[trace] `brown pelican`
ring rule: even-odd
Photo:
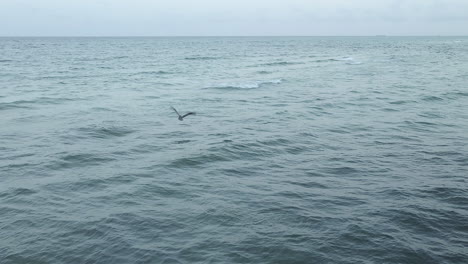
[[[182,119],[189,115],[193,115],[191,114],[195,115],[197,113],[193,112],[189,112],[183,115],[180,115],[179,113],[175,108],[171,106],[172,109],[177,113],[178,117],[179,120],[182,121],[184,120]]]

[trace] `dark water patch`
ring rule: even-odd
[[[4,205],[0,205],[0,219],[2,219],[2,216],[13,215],[19,215],[27,213],[30,213],[30,210],[26,210],[17,206],[9,205],[11,206],[5,206],[5,203],[2,204]],[[1,248],[0,251],[0,255],[2,251],[2,249]],[[3,199],[3,197],[0,197],[1,198]]]
[[[453,92],[455,93],[451,93],[451,96],[453,94],[455,96],[464,96],[464,97],[468,96],[468,92]]]
[[[128,184],[134,182],[140,178],[146,178],[153,177],[153,174],[149,173],[123,173],[116,175],[106,179],[106,183],[107,181],[109,185],[120,184]]]
[[[153,144],[149,143],[151,144],[141,144],[131,149],[130,151],[133,153],[143,154],[148,153],[155,153],[163,150],[167,147],[165,146]]]
[[[185,184],[147,184],[142,186],[135,191],[143,199],[147,199],[158,200],[158,203],[164,204],[168,202],[166,199],[174,199],[181,200],[191,198],[195,198],[200,196],[194,192],[192,193],[187,193],[185,188],[187,183]]]
[[[418,114],[418,116],[428,118],[432,118],[430,119],[434,118],[438,119],[439,118],[445,118],[443,117],[445,116],[440,113],[428,112],[424,112],[426,113],[422,113]]]
[[[13,62],[15,60],[4,59],[0,59],[0,63],[2,63]]]
[[[417,137],[413,136],[396,135],[392,135],[392,138],[395,140],[401,140],[405,142],[416,142],[420,143],[424,142],[423,140]]]
[[[19,108],[31,109],[36,105],[56,105],[64,103],[69,102],[84,100],[85,99],[79,98],[65,98],[57,97],[59,98],[47,97],[40,97],[33,100],[19,100],[11,102],[5,103],[0,103],[0,110],[3,110]]]
[[[158,71],[144,71],[135,73],[134,75],[165,75],[172,74],[171,72],[167,71],[160,70]]]
[[[64,161],[72,163],[98,163],[102,161],[107,161],[111,160],[109,159],[92,154],[71,154],[69,155],[63,156],[61,159]]]
[[[126,59],[131,57],[128,56],[113,56],[115,57],[111,57],[111,59]]]
[[[464,155],[460,152],[456,151],[430,151],[424,150],[419,153],[421,153],[426,155],[430,155],[444,158],[445,157],[455,157],[462,156]]]
[[[442,223],[435,220],[432,215],[421,212],[422,211],[406,208],[399,209],[390,209],[383,212],[386,218],[388,217],[390,221],[396,224],[400,229],[405,230],[405,232],[417,234],[432,234],[434,235],[438,233]]]
[[[204,154],[200,155],[197,155],[189,157],[181,158],[175,160],[164,166],[170,169],[179,169],[194,168],[202,166],[207,166],[208,164],[226,161],[229,161],[230,159],[223,155],[219,154]]]
[[[85,99],[79,98],[73,98],[53,97],[39,97],[36,101],[37,103],[42,104],[52,104],[56,105],[57,104],[61,104],[65,102],[80,101]]]
[[[97,68],[102,69],[106,69],[104,70],[108,69],[106,70],[115,69],[113,67],[107,66],[100,66]]]
[[[279,66],[284,66],[297,65],[304,64],[303,62],[299,62],[283,61],[278,61],[280,62],[275,62],[260,64],[254,66],[272,66],[270,67]]]
[[[359,174],[361,171],[355,168],[350,167],[346,166],[342,166],[344,167],[338,167],[328,168],[324,170],[326,172],[330,174],[341,176],[354,175]]]
[[[177,144],[185,144],[191,142],[191,140],[179,140],[174,142]]]
[[[364,224],[349,224],[337,238],[339,241],[343,241],[345,244],[350,243],[362,245],[364,247],[374,247],[379,245],[372,241],[372,238],[376,236],[375,230],[373,230],[368,226]]]
[[[303,146],[289,146],[284,149],[285,152],[294,155],[298,155],[302,153],[306,152],[311,149],[307,148],[309,147]]]
[[[88,136],[97,138],[106,139],[116,137],[123,137],[135,132],[136,131],[127,127],[118,127],[114,126],[110,127],[90,126],[91,127],[87,127],[79,128],[78,131],[87,135]]]
[[[270,156],[275,154],[275,146],[279,146],[274,140],[268,141],[259,142],[239,143],[225,143],[220,147],[216,147],[209,150],[218,153],[228,160],[254,160],[263,159]]]
[[[454,160],[454,161],[458,163],[462,166],[468,166],[468,158],[467,156],[463,156],[465,157],[458,158]]]
[[[126,207],[132,207],[141,206],[144,202],[140,199],[135,199],[135,193],[131,192],[119,192],[118,195],[109,196],[105,195],[104,195],[97,197],[99,200],[103,201],[111,199],[116,205]]]
[[[314,63],[318,63],[331,62],[338,61],[335,59],[319,59],[311,61]]]
[[[16,170],[20,171],[22,169],[31,167],[35,165],[37,165],[36,164],[25,162],[21,163],[10,163],[5,165],[1,165],[0,168],[10,170]]]
[[[268,74],[270,74],[274,73],[270,71],[266,71],[262,70],[263,71],[257,71],[258,74],[266,74],[264,75]]]
[[[199,214],[195,217],[194,221],[200,223],[206,223],[210,225],[224,226],[228,227],[229,226],[235,226],[242,218],[242,214],[241,216],[239,212],[225,212],[228,210],[225,210],[209,209]]]
[[[3,157],[0,156],[0,160],[15,160],[27,157],[32,157],[36,155],[33,153],[22,153],[20,154],[6,155]],[[0,151],[6,151],[4,152],[11,151],[14,149],[0,148]]]
[[[352,132],[347,129],[343,129],[337,128],[335,129],[327,129],[327,131],[338,134],[348,134]]]
[[[63,234],[62,235],[70,237],[86,239],[94,240],[98,240],[107,236],[111,232],[113,228],[112,227],[100,225],[99,223],[93,222],[89,222],[91,223],[83,224],[78,224],[76,225],[76,229],[70,230],[70,231]]]
[[[99,178],[99,175],[89,175],[95,178],[81,178],[75,181],[68,181],[49,184],[44,188],[54,191],[58,190],[61,192],[82,192],[86,193],[93,192],[97,192],[107,188],[109,185],[107,179],[103,179]],[[72,159],[77,159],[76,157]]]
[[[185,224],[182,222],[174,222],[169,218],[165,219],[164,217],[159,218],[151,217],[135,213],[116,213],[118,214],[113,214],[105,218],[101,223],[115,227],[121,227],[126,230],[143,232],[148,235],[155,234],[150,231],[156,225],[158,226],[158,230],[166,232],[174,231],[185,227]]]
[[[33,107],[29,106],[34,103],[34,101],[20,100],[16,101],[7,103],[1,103],[0,101],[0,110],[19,109],[32,109]]]
[[[321,263],[331,263],[333,259],[319,253],[304,249],[305,247],[295,246],[284,239],[284,232],[280,232],[276,234],[249,236],[243,239],[240,244],[233,243],[229,245],[232,250],[226,254],[230,257],[227,262],[236,263],[297,263],[295,264],[303,263],[303,260],[316,260]]]
[[[298,134],[300,135],[298,136],[302,137],[313,138],[317,138],[318,136],[319,135],[309,132],[302,132]]]
[[[258,169],[254,168],[244,167],[238,167],[236,168],[223,168],[219,169],[219,173],[220,171],[223,175],[230,176],[247,176],[258,175],[259,173]]]
[[[114,110],[106,107],[94,107],[90,109],[92,110],[90,111],[97,112],[114,112]]]
[[[376,191],[377,194],[382,196],[385,199],[389,198],[387,197],[392,197],[392,199],[397,200],[403,200],[410,199],[412,196],[412,194],[406,190],[402,188],[388,188],[381,191]]]
[[[426,188],[418,190],[418,195],[427,198],[436,199],[440,201],[454,205],[460,206],[465,209],[468,202],[468,190],[458,187],[434,187],[432,188]],[[451,218],[451,216],[447,214],[447,218]],[[436,213],[440,213],[442,211],[436,211]],[[468,216],[464,216],[467,218],[468,221]],[[452,212],[448,214],[454,214]],[[461,219],[460,221],[465,221]]]
[[[425,96],[421,99],[424,101],[432,102],[437,101],[443,101],[443,98],[436,96]]]
[[[51,164],[47,165],[48,168],[54,170],[61,169],[76,168],[92,166],[99,166],[114,160],[113,158],[106,157],[101,155],[85,153],[86,154],[68,154],[59,158],[59,159],[52,162]]]
[[[150,99],[160,99],[161,97],[160,96],[148,95],[149,96],[145,96],[145,98]]]
[[[269,106],[278,107],[285,107],[290,105],[286,103],[274,103],[276,104],[272,104]],[[278,112],[276,113],[280,113],[282,112]]]
[[[27,188],[23,188],[19,187],[21,188],[12,188],[0,193],[0,198],[5,198],[5,199],[18,197],[19,196],[27,196],[35,194],[39,191],[36,190]]]
[[[398,100],[394,101],[388,103],[390,104],[397,105],[402,105],[414,103],[414,101],[406,100]]]
[[[215,60],[220,59],[219,57],[203,56],[193,56],[189,57],[185,57],[184,60],[196,60],[194,61],[199,60],[203,61],[210,60]]]
[[[156,82],[152,84],[159,86],[164,86],[171,87],[181,85],[180,83],[163,82],[162,82]]]
[[[392,108],[382,108],[382,111],[387,112],[398,112],[401,111],[393,108]]]
[[[286,181],[285,183],[293,185],[302,187],[306,189],[326,189],[330,188],[330,187],[324,184],[313,181]]]
[[[69,69],[73,71],[83,70],[87,70],[87,68],[85,67],[70,67]]]
[[[439,124],[434,123],[430,122],[420,121],[415,121],[414,124],[425,126],[438,126]]]
[[[342,207],[348,208],[351,207],[355,207],[359,206],[366,205],[368,202],[353,195],[334,195],[333,198],[328,199],[324,199],[321,203],[337,208]]]
[[[283,138],[275,138],[277,139],[261,140],[257,140],[257,142],[263,145],[270,146],[289,146],[291,143],[291,141],[287,139]]]

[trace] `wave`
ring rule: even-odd
[[[91,137],[100,138],[122,137],[132,133],[135,131],[133,130],[128,128],[122,127],[104,127],[92,126],[90,127],[78,128],[79,131],[84,133]]]
[[[114,57],[110,58],[112,59],[122,59],[129,58],[129,56],[116,56]]]
[[[1,58],[0,63],[9,62],[13,62],[13,60],[6,59],[2,59]]]
[[[158,75],[171,74],[171,72],[160,70],[158,71],[144,71],[135,73],[134,75]]]
[[[37,193],[38,191],[31,189],[25,188],[19,187],[21,188],[15,188],[5,191],[7,192],[0,193],[0,197],[5,198],[14,198],[18,196],[29,195],[31,195]]]
[[[329,62],[338,61],[336,59],[317,59],[319,60],[315,60],[312,62],[321,63],[325,62]]]
[[[425,96],[421,99],[424,101],[441,101],[444,99],[437,96]]]
[[[274,62],[261,64],[255,65],[258,66],[285,66],[292,65],[305,64],[302,62],[292,62],[284,61],[280,61],[278,62]]]
[[[0,110],[4,110],[21,108],[30,109],[31,107],[26,104],[29,104],[34,102],[32,101],[21,100],[19,101],[10,102],[4,103],[0,103]]]
[[[95,154],[87,153],[80,153],[78,154],[67,154],[54,161],[50,164],[46,165],[51,169],[63,169],[80,167],[95,166],[103,164],[114,160],[115,159],[104,156]]]
[[[11,102],[0,103],[0,110],[16,108],[32,108],[31,105],[54,105],[61,104],[61,103],[74,101],[85,100],[82,98],[62,98],[44,97],[40,97],[33,100],[19,100]]]
[[[193,56],[189,57],[185,57],[184,59],[187,60],[215,60],[220,58],[218,57],[202,56]]]
[[[450,99],[459,99],[460,97],[464,97],[468,96],[468,92],[454,91],[452,92],[450,92],[443,94],[444,97]]]
[[[362,64],[362,62],[358,61],[357,62],[354,58],[350,57],[345,57],[341,58],[333,59],[336,61],[342,61],[346,63],[346,64],[355,65]]]
[[[273,79],[275,80],[260,81],[256,81],[240,83],[222,83],[218,85],[203,88],[206,89],[231,89],[235,90],[240,89],[252,89],[259,88],[265,85],[271,84],[275,84],[276,85],[282,83],[283,79]]]
[[[334,62],[343,62],[347,64],[354,65],[362,64],[362,62],[358,61],[351,57],[342,57],[340,58],[326,58],[314,60],[311,62],[316,63]]]

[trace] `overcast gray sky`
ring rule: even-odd
[[[285,35],[376,35],[380,34],[391,35],[468,35],[468,0],[0,0],[0,36],[178,36]]]

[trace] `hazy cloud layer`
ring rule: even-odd
[[[468,35],[468,0],[283,0],[109,0],[0,0],[0,35],[9,36],[22,36],[26,35],[39,36],[77,36],[110,35],[114,36],[155,35],[175,36],[180,35],[374,35],[378,34],[397,35]]]

